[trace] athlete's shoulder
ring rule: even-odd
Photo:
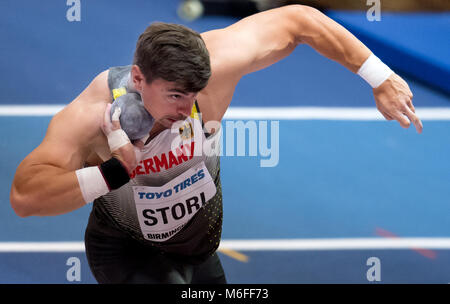
[[[108,87],[108,78],[109,70],[104,70],[96,75],[87,87],[72,101],[52,118],[47,135],[52,135],[57,134],[63,136],[70,134],[75,135],[80,138],[80,141],[86,141],[87,137],[92,138],[101,134],[100,127],[106,105],[112,101],[112,97]]]
[[[108,82],[110,72],[109,68],[97,74],[89,84],[71,103],[82,104],[86,103],[91,104],[108,102],[112,102],[112,96],[109,89]]]

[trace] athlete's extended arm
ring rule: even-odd
[[[86,205],[75,170],[83,168],[94,146],[105,145],[106,141],[101,128],[104,120],[104,112],[110,98],[109,91],[99,87],[106,83],[107,72],[98,75],[87,89],[70,104],[52,118],[44,139],[41,144],[24,159],[18,167],[12,184],[10,196],[11,204],[17,215],[22,217],[34,215],[42,216],[64,214]]]
[[[203,36],[210,51],[213,73],[210,83],[213,88],[215,81],[214,69],[218,70],[217,84],[225,82],[221,80],[226,79],[230,86],[236,84],[242,76],[269,66],[287,56],[301,43],[307,44],[326,57],[341,64],[353,72],[356,73],[372,52],[367,47],[343,27],[314,8],[301,5],[291,5],[267,11],[247,17],[224,29],[204,33]],[[412,103],[412,94],[406,82],[394,73],[373,91],[377,107],[387,120],[396,119],[402,127],[408,128],[411,120],[414,124],[418,132],[422,132],[422,125],[419,118],[415,115]],[[225,113],[228,104],[224,103],[219,112]]]

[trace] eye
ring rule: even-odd
[[[167,95],[168,100],[167,98],[167,100],[169,103],[173,103],[177,101],[181,98],[182,98],[182,96],[178,94],[169,94],[171,95]]]

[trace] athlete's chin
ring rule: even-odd
[[[160,124],[164,127],[167,128],[171,128],[172,126],[176,121],[177,120],[167,118],[163,118],[165,119],[160,120]]]

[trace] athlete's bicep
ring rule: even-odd
[[[47,130],[47,133],[41,144],[28,155],[19,165],[16,171],[11,188],[10,199],[14,209],[20,214],[24,215],[37,213],[34,207],[42,205],[38,203],[50,197],[57,199],[60,198],[66,200],[65,194],[69,195],[73,193],[76,181],[71,173],[83,166],[84,160],[88,158],[89,144],[89,138],[93,137],[92,131],[86,128],[89,124],[86,119],[80,119],[80,116],[70,110],[65,108],[53,118]],[[86,140],[84,144],[81,140]]]
[[[95,122],[94,108],[77,109],[76,104],[71,104],[53,117],[50,123],[45,136],[41,144],[27,156],[23,163],[29,169],[32,167],[48,166],[61,169],[65,171],[72,171],[82,167],[89,154],[90,146],[95,138],[101,132],[100,127],[100,122]]]
[[[269,66],[287,56],[294,50],[297,43],[295,34],[297,23],[297,6],[288,6],[267,11],[247,17],[226,28],[203,33],[202,36],[208,49],[210,56],[212,74],[207,86],[199,97],[198,101],[206,120],[220,121],[229,106],[236,86],[243,76]]]
[[[297,43],[295,34],[297,30],[297,20],[296,15],[298,6],[287,6],[255,14],[243,19],[232,25],[223,29],[207,32],[202,34],[211,56],[211,64],[215,73],[214,68],[220,73],[239,78],[246,74],[262,69],[280,60],[288,55],[294,50]]]

